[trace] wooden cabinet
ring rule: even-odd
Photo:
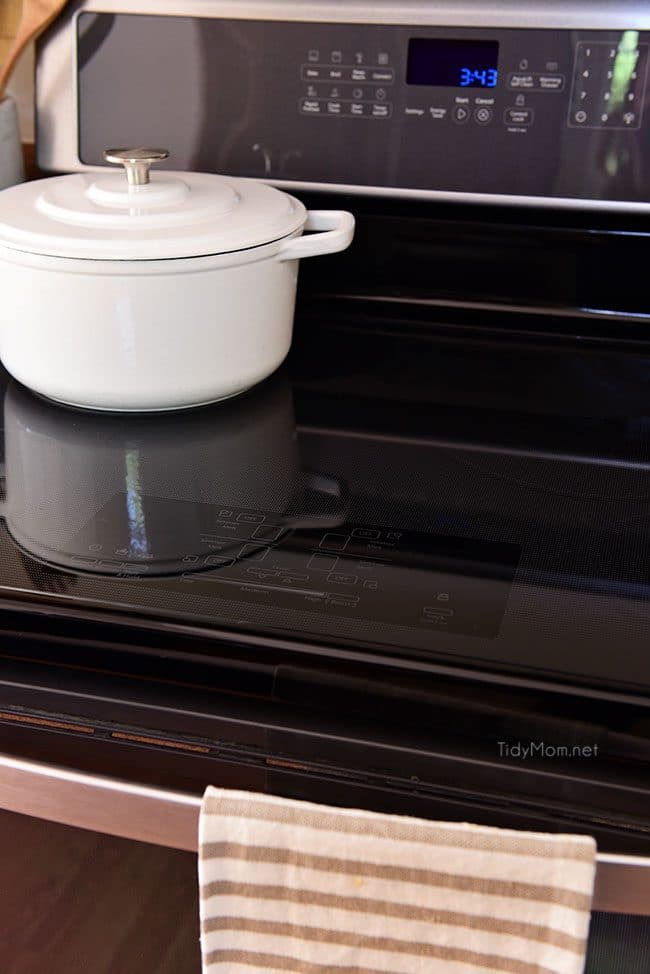
[[[138,974],[200,974],[197,862],[194,854],[113,837],[0,810],[0,964],[3,974]]]

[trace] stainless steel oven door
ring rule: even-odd
[[[3,809],[85,829],[188,851],[196,851],[198,842],[198,819],[201,799],[199,795],[135,784],[119,779],[81,773],[49,764],[0,755],[0,805]],[[617,955],[650,949],[650,858],[601,853],[597,856],[597,870],[593,906],[594,916],[590,941],[590,956],[605,958],[610,947],[612,934],[622,924],[637,930],[635,943],[616,943]],[[595,973],[604,968],[587,966]],[[626,966],[615,970],[633,971]]]

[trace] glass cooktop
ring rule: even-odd
[[[620,351],[473,342],[394,333],[374,333],[343,325],[300,334],[287,367],[240,399],[176,415],[119,417],[75,411],[42,401],[2,374],[5,486],[0,529],[0,597],[3,605],[55,605],[74,618],[90,611],[139,619],[152,629],[162,622],[215,633],[243,632],[327,648],[353,649],[379,661],[398,658],[486,670],[610,692],[647,693],[650,688],[650,378],[650,358]]]

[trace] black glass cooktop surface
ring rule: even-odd
[[[248,633],[311,646],[311,651],[352,650],[379,661],[396,658],[474,668],[607,692],[646,694],[650,689],[650,359],[639,352],[446,339],[398,332],[375,333],[343,325],[299,332],[290,362],[268,381],[238,400],[171,416],[112,416],[79,412],[42,401],[2,374],[5,493],[0,531],[0,597],[4,605],[54,606],[73,617],[89,612],[140,619],[144,626],[177,625],[214,633]]]

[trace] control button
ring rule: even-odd
[[[634,126],[636,122],[636,113],[628,111],[623,116],[623,121],[626,127],[630,127]]]
[[[367,81],[368,71],[364,68],[357,68],[351,68],[350,76],[349,80],[359,82],[363,82]]]
[[[334,117],[349,116],[362,117],[389,118],[392,113],[392,104],[385,102],[375,102],[351,101],[331,98],[327,99],[320,99],[302,98],[299,103],[299,110],[302,114],[325,117],[325,116]]]
[[[352,609],[356,608],[359,600],[358,597],[345,597],[337,594],[337,596],[329,596],[327,604],[333,606],[338,606],[343,608]]]
[[[535,89],[535,78],[533,74],[520,74],[510,73],[508,80],[508,87],[511,89]]]
[[[310,65],[303,65],[301,74],[303,80],[311,81],[319,80],[325,76],[325,72],[324,69],[318,67],[314,67]]]
[[[493,113],[491,109],[484,106],[476,109],[474,113],[474,117],[479,124],[485,125],[491,122],[493,115]]]
[[[424,606],[423,611],[422,621],[440,626],[446,626],[451,618],[454,614],[454,610],[449,608],[444,608],[437,606]]]
[[[394,73],[392,69],[376,69],[371,72],[371,81],[378,83],[383,83],[392,84],[394,80]]]
[[[583,110],[579,110],[575,112],[574,119],[576,123],[580,124],[584,124],[587,119],[587,113]]]
[[[309,574],[292,571],[285,569],[280,569],[278,572],[283,583],[290,585],[301,582],[309,581],[310,577]]]
[[[504,116],[505,123],[509,125],[520,126],[528,126],[532,124],[534,119],[534,114],[531,108],[514,107],[506,109]]]
[[[363,89],[359,88],[354,88],[352,91],[352,95],[355,100],[359,101],[364,98],[363,97]]]
[[[321,104],[319,100],[306,98],[301,100],[299,107],[300,113],[306,114],[317,115],[321,113]]]
[[[381,534],[380,530],[360,528],[357,528],[351,531],[352,537],[368,540],[377,540],[380,538]]]
[[[348,544],[350,539],[348,535],[344,535],[332,533],[328,533],[324,535],[319,544],[319,548],[324,548],[336,551],[345,549]]]
[[[447,115],[448,109],[445,107],[437,107],[431,106],[429,110],[431,118],[435,120],[443,120]]]
[[[410,107],[405,107],[405,115],[420,116],[424,115],[424,109],[420,108]]]
[[[204,558],[203,564],[207,567],[225,567],[233,564],[233,559],[224,558],[223,556],[213,555],[209,555]]]
[[[469,119],[470,115],[470,111],[468,107],[464,105],[456,105],[452,112],[452,119],[458,124],[465,124]]]
[[[262,524],[253,533],[251,538],[261,539],[268,543],[276,541],[281,537],[285,529],[280,525],[270,525]]]
[[[339,557],[335,555],[330,556],[319,553],[313,553],[309,559],[307,565],[308,568],[314,570],[329,572],[335,568],[339,559]]]
[[[331,80],[336,80],[341,81],[344,77],[344,73],[343,69],[339,68],[330,68],[327,77]]]
[[[331,52],[330,59],[332,63],[339,64],[341,63],[343,59],[341,50],[335,50]]]
[[[315,49],[308,50],[307,60],[310,62],[318,63],[319,59],[319,51]]]
[[[385,52],[380,52],[377,59],[379,65],[387,65],[389,62],[389,55]]]
[[[237,521],[247,523],[258,523],[263,522],[265,518],[264,515],[256,514],[242,513],[237,515]]]
[[[351,574],[347,574],[340,572],[332,572],[327,575],[326,581],[330,583],[349,585],[356,585],[358,582],[358,576]]]
[[[564,89],[565,76],[561,74],[546,74],[537,76],[537,87],[543,90],[556,91],[560,91]]]
[[[386,98],[386,90],[383,88],[378,88],[375,93],[376,98],[381,101],[385,100]]]
[[[246,573],[252,575],[262,581],[272,578],[279,578],[281,572],[252,566],[245,569]]]

